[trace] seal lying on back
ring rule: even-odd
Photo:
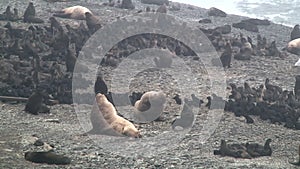
[[[54,12],[56,13],[52,15],[54,16],[64,18],[76,19],[81,20],[85,20],[86,16],[85,18],[85,13],[87,12],[91,14],[93,14],[88,8],[81,6],[73,6],[71,7],[65,8],[60,11]]]
[[[140,133],[136,127],[135,128],[134,124],[123,118],[118,115],[116,110],[112,103],[109,102],[104,94],[100,94],[100,93],[96,95],[96,100],[98,107],[100,111],[99,113],[102,113],[102,115],[106,122],[117,132],[124,135],[131,137],[139,138],[141,137]]]

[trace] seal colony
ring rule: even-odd
[[[64,103],[64,98],[72,97],[63,93],[71,86],[65,85],[70,83],[71,74],[65,74],[61,64],[65,62],[64,58],[70,58],[71,62],[66,65],[68,73],[72,72],[76,56],[69,52],[69,43],[76,43],[76,52],[80,52],[80,43],[84,43],[87,38],[91,35],[91,30],[86,29],[85,25],[81,23],[79,27],[66,26],[66,30],[54,17],[51,20],[51,26],[30,25],[27,29],[22,29],[16,28],[16,25],[8,22],[3,34],[7,38],[2,38],[6,45],[0,48],[0,50],[5,52],[4,60],[12,55],[18,56],[21,62],[17,64],[13,61],[8,64],[0,64],[4,67],[14,66],[12,70],[16,69],[19,73],[28,72],[23,66],[32,67],[26,61],[31,59],[34,55],[34,61],[31,73],[34,74],[32,80],[24,80],[24,85],[28,86],[32,83],[40,83],[44,81],[51,83],[52,86],[56,86],[60,92],[51,93],[52,97],[61,99],[60,103]],[[261,87],[255,88],[248,85],[241,87],[235,87],[232,84],[232,94],[228,102],[226,102],[226,109],[232,111],[238,116],[242,116],[246,117],[258,115],[264,120],[270,119],[270,122],[276,124],[280,123],[289,128],[299,129],[297,119],[299,119],[298,113],[292,110],[299,107],[297,95],[280,89],[275,85],[270,83],[270,79]],[[237,53],[250,56],[251,60],[255,59],[255,53],[261,56],[280,56],[275,54],[273,50],[276,49],[275,41],[268,43],[266,37],[257,38],[257,45],[253,44],[251,38],[246,36],[232,37],[228,39],[222,34],[229,31],[221,31],[220,28],[206,32],[213,44],[219,52],[229,53],[232,56]],[[130,121],[124,122],[126,119],[117,114],[115,109],[107,101],[98,103],[96,98],[91,117],[94,128],[90,133],[95,134],[109,134],[114,131],[117,136],[122,136],[127,135],[131,137],[137,137],[137,130],[133,128]],[[259,150],[263,150],[267,154],[273,154],[268,147],[259,144],[249,143],[244,143],[240,145],[232,144],[227,144],[225,140],[221,144],[223,154],[229,153],[235,156],[239,155],[243,158],[253,158],[261,154]],[[128,48],[124,49],[120,47],[117,53],[110,56],[111,59],[115,59],[117,64],[121,57],[125,57],[137,49],[138,47],[145,48],[150,40],[157,39],[161,40],[160,45],[169,40],[173,43],[172,39],[152,34],[149,34],[138,37],[131,37],[127,39],[132,45],[132,50]],[[173,121],[172,129],[178,127],[187,128],[191,126],[185,121],[193,121],[195,118],[191,112],[191,105],[200,106],[200,101],[192,97],[192,101],[188,103],[185,98],[183,111],[180,117]],[[114,117],[123,118],[122,123],[116,127],[116,129],[110,126],[114,121],[109,118],[105,119],[99,108],[104,102],[108,109],[108,115]],[[183,44],[178,44],[174,51],[176,55],[187,56],[192,52]],[[28,100],[28,105],[38,105],[36,109],[34,108],[33,114],[40,112],[39,109],[42,98],[38,95],[37,99],[32,98]],[[242,59],[235,58],[232,63],[225,60],[223,66],[229,69],[236,67],[235,63]],[[2,17],[6,19],[14,20],[12,16],[18,12],[11,13],[9,7]],[[108,94],[107,87],[102,85],[102,78],[98,83],[102,87],[94,89]],[[118,126],[130,126],[132,132],[124,132],[124,128],[120,129]],[[25,87],[15,93],[29,93],[33,90],[28,90]],[[55,48],[49,56],[45,56],[40,53],[48,52],[52,47]],[[9,81],[3,80],[9,84],[13,79],[14,71],[11,71]],[[138,93],[133,100],[141,100],[142,95]],[[51,81],[43,74],[41,74],[46,72],[50,72]],[[181,104],[179,95],[175,95],[176,103]],[[295,85],[295,93],[299,93],[299,85]],[[208,97],[209,102],[216,100],[216,97]],[[231,49],[226,51],[226,46],[230,43]],[[256,110],[254,114],[250,114],[249,109]],[[101,130],[107,126],[113,130]],[[207,107],[212,109],[216,108],[208,104]],[[100,118],[107,123],[101,123]],[[34,71],[41,71],[40,75]],[[48,60],[51,64],[45,64]],[[96,128],[99,123],[100,129]],[[4,92],[12,90],[9,88]],[[247,149],[254,151],[247,152]],[[257,96],[254,100],[252,96]],[[159,58],[156,65],[160,62]],[[39,66],[43,69],[38,70]],[[54,53],[57,49],[58,53]],[[117,59],[115,55],[119,55]],[[284,107],[288,109],[280,109]],[[168,47],[173,45],[163,46]],[[286,112],[285,114],[280,112]],[[30,108],[25,109],[30,110]]]

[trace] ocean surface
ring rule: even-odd
[[[223,1],[215,0],[172,0],[170,1],[189,4],[205,8],[215,7],[220,9],[224,11],[229,14],[233,14],[251,17],[253,18],[268,19],[276,23],[285,25],[289,26],[293,26],[296,24],[300,24],[300,0],[221,0]]]

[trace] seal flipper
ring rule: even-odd
[[[69,14],[67,13],[62,12],[60,13],[56,13],[52,15],[56,17],[66,18],[70,18],[71,16],[70,12]]]

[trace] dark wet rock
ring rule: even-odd
[[[270,21],[265,19],[263,20],[255,18],[256,19],[251,18],[250,19],[242,20],[242,22],[246,22],[256,25],[263,25],[267,26],[271,24],[271,22]]]
[[[141,3],[148,4],[163,5],[164,4],[169,5],[169,0],[141,0]]]
[[[203,19],[199,20],[199,23],[211,23],[213,22],[209,19]]]
[[[214,7],[213,7],[209,9],[207,13],[210,17],[211,16],[226,17],[228,15],[223,11]]]
[[[122,0],[121,7],[121,8],[126,9],[134,9],[135,7],[132,1],[133,0]]]
[[[163,13],[167,13],[167,8],[165,4],[161,5],[156,11],[156,12]]]
[[[250,22],[244,22],[242,21],[238,23],[233,23],[232,26],[236,28],[242,29],[253,32],[259,32],[259,30],[257,26],[257,25],[254,24]]]

